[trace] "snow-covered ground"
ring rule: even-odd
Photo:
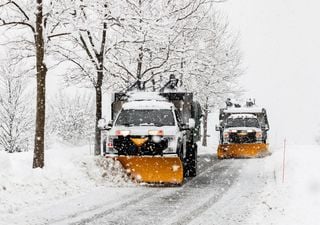
[[[259,159],[245,159],[245,163],[235,184],[218,202],[204,212],[201,217],[191,222],[192,225],[205,224],[243,224],[276,225],[280,224],[301,225],[315,225],[319,224],[320,218],[320,165],[318,161],[320,154],[320,146],[293,146],[289,145],[286,147],[285,166],[283,171],[283,147],[279,148],[274,148],[272,156]]]
[[[92,155],[90,155],[90,149],[88,146],[82,147],[71,147],[60,144],[56,144],[45,152],[45,168],[32,170],[32,163],[33,153],[29,152],[10,154],[0,151],[0,225],[8,217],[15,216],[20,213],[35,209],[43,208],[49,205],[55,204],[57,201],[86,193],[94,189],[105,186],[112,187],[130,185],[120,166],[112,161],[104,159],[97,159]],[[107,165],[103,168],[101,164]]]
[[[266,186],[261,194],[250,219],[253,224],[286,224],[297,225],[301,224],[310,225],[316,225],[320,223],[320,166],[319,162],[320,154],[320,146],[292,146],[288,145],[286,149],[286,155],[284,175],[283,181],[283,149],[277,149],[271,158],[266,158],[264,164],[257,161],[256,166],[263,165],[265,173],[260,176],[263,181],[266,175],[269,179],[265,180]]]
[[[268,225],[272,224],[309,225],[318,225],[320,220],[320,166],[319,162],[320,154],[320,146],[304,146],[290,145],[290,139],[286,148],[285,168],[283,181],[283,146],[271,144],[272,155],[266,158],[252,159],[227,160],[219,161],[215,159],[211,162],[209,157],[214,156],[217,142],[215,132],[210,129],[209,134],[208,147],[199,149],[201,164],[212,164],[202,169],[196,179],[188,180],[182,187],[168,188],[153,188],[132,183],[124,174],[119,165],[107,160],[98,159],[91,155],[89,147],[72,147],[57,143],[46,151],[46,165],[44,169],[31,169],[33,156],[31,152],[12,154],[8,154],[0,151],[0,224],[61,224],[76,223],[85,219],[97,217],[97,222],[89,220],[80,224],[98,224],[105,219],[104,214],[122,216],[121,211],[129,210],[132,215],[137,210],[143,215],[150,216],[139,211],[145,206],[140,202],[144,200],[150,204],[159,204],[159,199],[163,200],[169,198],[168,207],[174,208],[176,213],[167,222],[178,224],[178,219],[186,213],[197,216],[181,221],[193,224],[255,224]],[[207,202],[205,196],[199,196],[198,188],[203,191],[207,190],[216,191],[218,196],[214,197],[214,192]],[[222,173],[226,173],[212,182],[208,180],[211,173]],[[220,186],[230,179],[228,172],[236,176],[228,187]],[[193,206],[188,206],[184,209],[180,207],[183,202],[194,202]],[[176,193],[180,193],[177,199],[172,198]],[[162,224],[156,218],[156,224]],[[144,221],[142,217],[138,221]]]

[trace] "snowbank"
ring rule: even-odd
[[[46,160],[44,169],[32,169],[32,160],[33,156],[32,152],[27,152],[16,154],[9,154],[0,150],[0,215],[11,214],[18,213],[32,206],[44,207],[46,205],[60,199],[87,192],[98,186],[108,186],[129,185],[127,176],[123,172],[119,164],[109,159],[97,158],[90,154],[89,146],[73,148],[57,144],[45,152],[45,156]]]

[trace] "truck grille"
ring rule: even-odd
[[[160,142],[156,143],[152,141],[152,136],[147,136],[148,140],[140,147],[136,146],[131,139],[132,138],[144,138],[146,137],[136,136],[130,136],[122,137],[124,136],[119,136],[119,137],[113,140],[113,148],[118,151],[119,156],[120,155],[162,155],[164,149],[168,148],[168,140],[164,138],[162,138]]]
[[[247,132],[245,131],[237,131],[237,133],[230,133],[229,136],[229,142],[232,143],[255,143],[256,141],[256,132],[245,133]]]

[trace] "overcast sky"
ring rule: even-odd
[[[320,1],[312,0],[241,0],[230,0],[225,3],[218,5],[229,18],[230,24],[234,30],[240,32],[241,40],[241,46],[244,56],[245,65],[247,69],[242,79],[242,83],[248,91],[247,96],[256,98],[258,103],[265,106],[269,113],[273,139],[278,142],[285,137],[292,143],[307,144],[314,141],[314,137],[319,133],[320,119],[320,75],[319,71],[320,65]]]

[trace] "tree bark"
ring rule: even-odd
[[[202,146],[206,147],[207,145],[207,133],[208,117],[208,98],[207,96],[206,101],[204,106],[204,110],[203,125],[203,131]]]
[[[37,0],[36,21],[36,31],[34,35],[35,39],[36,57],[36,72],[37,88],[36,121],[35,138],[34,153],[33,164],[33,168],[44,168],[44,140],[45,118],[45,102],[46,94],[45,96],[46,80],[46,76],[47,70],[46,66],[44,62],[44,49],[43,26],[43,4],[42,0]]]
[[[143,49],[142,45],[139,49],[138,61],[137,68],[137,79],[140,80],[141,80],[142,65],[143,57]]]
[[[96,95],[96,115],[95,134],[95,155],[100,155],[101,153],[101,131],[98,126],[98,121],[101,119],[102,115],[102,92],[101,87],[102,89],[103,71],[101,70],[100,69],[97,73],[98,83],[97,81],[97,86],[95,87]],[[102,64],[100,65],[103,65],[103,61]]]
[[[98,121],[101,119],[102,115],[102,87],[104,76],[104,58],[106,41],[107,29],[107,24],[105,21],[103,24],[103,30],[101,40],[100,52],[96,55],[98,63],[97,70],[97,82],[95,87],[96,93],[96,114],[95,135],[95,155],[100,155],[101,153],[101,131],[98,126]],[[107,9],[107,4],[104,4],[105,9]]]

